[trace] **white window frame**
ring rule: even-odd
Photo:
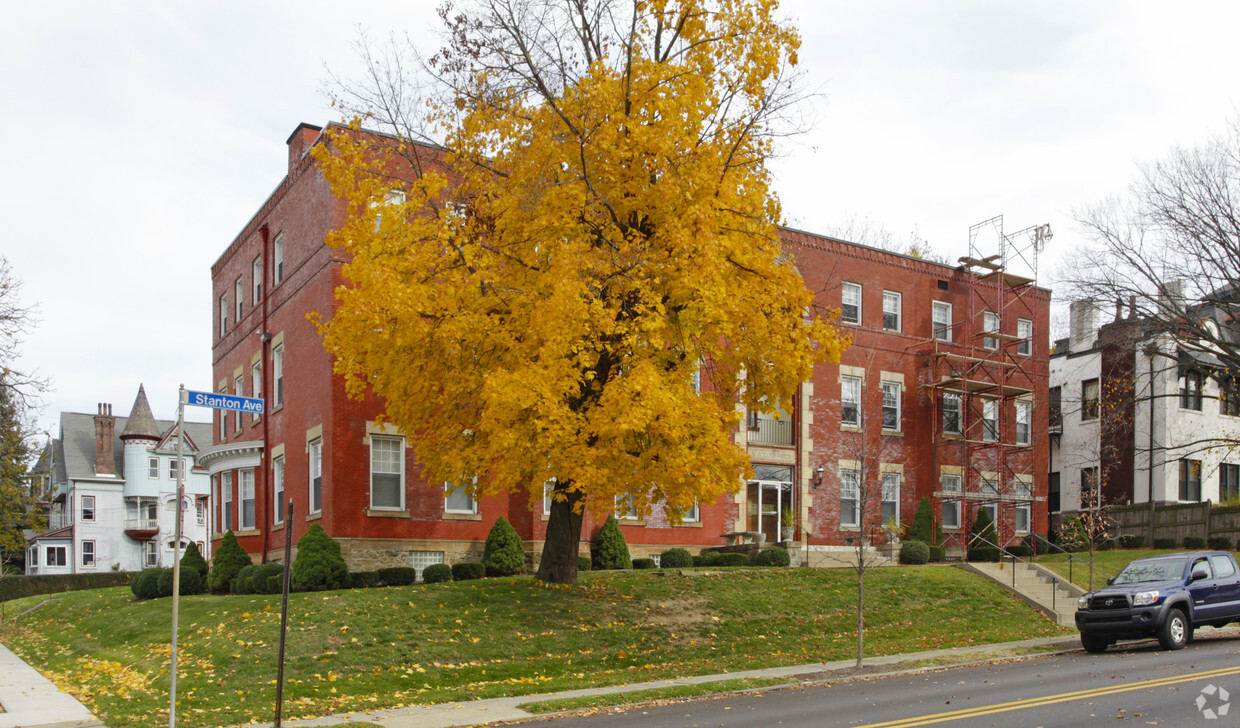
[[[81,543],[81,559],[83,568],[94,568],[96,565],[96,540],[83,540]]]
[[[848,427],[862,427],[862,378],[853,376],[841,375],[840,380],[841,392],[840,396],[841,408],[841,426]],[[852,415],[850,418],[848,405],[852,406]]]
[[[695,498],[691,507],[683,511],[682,515],[682,523],[697,523],[701,521],[700,505],[697,499]]]
[[[173,457],[168,460],[168,465],[169,479],[174,482],[177,481],[179,469],[179,462],[177,458]]]
[[[1032,509],[1029,503],[1022,503],[1015,506],[1014,519],[1014,529],[1016,533],[1029,533],[1031,528]],[[1024,522],[1022,526],[1022,518]]]
[[[195,508],[197,524],[200,525],[205,525],[206,519],[206,502],[201,499],[195,499]]]
[[[467,486],[462,483],[454,484],[449,481],[444,481],[444,507],[445,513],[472,515],[478,513],[478,502]],[[453,505],[451,501],[453,495],[459,493],[468,499],[467,506]],[[470,485],[477,483],[477,476],[472,476]]]
[[[900,520],[900,494],[902,482],[902,474],[896,471],[886,471],[881,474],[881,492],[880,515],[884,524],[890,521],[898,524]]]
[[[983,311],[983,329],[985,334],[996,334],[996,336],[983,336],[983,347],[988,350],[997,350],[999,347],[999,340],[997,335],[1000,331],[1000,322],[998,313],[990,311]]]
[[[982,398],[982,440],[988,442],[998,442],[1000,438],[999,403],[997,399]]]
[[[281,344],[274,347],[272,351],[273,387],[273,406],[276,407],[282,406],[283,402],[284,386],[283,376],[284,362],[284,346]]]
[[[1020,445],[1027,445],[1031,444],[1031,434],[1032,402],[1025,400],[1017,400],[1015,403],[1015,442]]]
[[[895,291],[883,290],[883,328],[890,331],[899,332],[902,330],[902,294]],[[888,316],[894,316],[894,325],[889,327]]]
[[[29,566],[35,567],[39,566],[39,553],[41,548],[37,543],[29,550],[30,558],[30,562]]]
[[[239,512],[240,530],[245,531],[254,530],[256,526],[256,514],[257,510],[255,480],[255,471],[250,468],[239,470]]]
[[[986,510],[990,516],[992,522],[996,524],[996,529],[998,529],[998,503],[982,503],[981,508]]]
[[[860,473],[857,469],[840,467],[840,525],[847,527],[858,527],[860,523],[859,503],[860,499]],[[850,502],[851,506],[845,507]]]
[[[222,337],[227,333],[228,327],[228,298],[227,293],[222,293],[219,298],[219,336]]]
[[[156,480],[160,479],[162,470],[159,457],[148,457],[148,479],[152,480]]]
[[[640,520],[640,515],[637,510],[634,496],[630,493],[620,496],[615,496],[613,502],[614,511],[618,520],[625,521],[635,521]]]
[[[902,410],[901,404],[902,396],[902,385],[898,382],[883,381],[881,385],[882,395],[882,431],[887,432],[901,432]],[[889,413],[894,414],[894,425],[888,427]]]
[[[932,301],[932,338],[939,341],[952,342],[952,304],[947,302],[939,301]]]
[[[1018,355],[1025,356],[1031,356],[1033,352],[1033,321],[1028,319],[1017,318],[1017,336],[1019,340],[1016,349]]]
[[[244,292],[245,288],[243,275],[239,275],[235,281],[234,296],[235,294],[235,319],[239,325],[243,315],[243,310]]]
[[[862,297],[863,289],[860,283],[848,282],[843,282],[841,289],[841,322],[845,324],[860,325],[862,318]],[[855,315],[850,318],[847,314],[847,306],[855,306]]]
[[[220,474],[220,479],[222,496],[221,505],[222,509],[221,516],[221,527],[223,532],[233,530],[234,525],[232,512],[233,494],[233,481],[231,472],[224,472]]]
[[[370,508],[374,510],[401,511],[405,508],[404,477],[405,444],[403,437],[370,435]],[[395,476],[395,504],[379,505],[376,501],[377,487],[390,488],[392,483],[376,485],[376,475],[382,481]],[[394,452],[389,449],[394,448]]]
[[[87,523],[92,523],[96,521],[96,496],[92,495],[82,495],[80,499],[81,521]]]
[[[960,435],[963,431],[963,398],[961,394],[952,392],[945,392],[942,396],[942,420],[940,426],[944,434]],[[956,412],[955,429],[948,429],[948,423],[947,412],[952,409]],[[953,403],[952,407],[948,406],[949,401]]]
[[[145,568],[153,568],[159,566],[159,557],[157,541],[151,540],[143,543],[143,562]]]
[[[45,565],[49,567],[58,566],[68,566],[68,560],[67,555],[68,551],[68,547],[64,545],[52,545],[46,547],[45,560]]]
[[[542,516],[550,516],[553,501],[552,494],[556,481],[555,477],[544,482],[543,489],[543,507]]]
[[[272,525],[281,525],[284,519],[285,461],[284,455],[280,455],[272,458],[272,480],[273,514]]]
[[[261,301],[261,294],[263,277],[262,264],[262,260],[261,255],[254,258],[252,262],[252,303],[257,306]]]
[[[980,487],[982,495],[992,495],[996,496],[999,494],[998,487],[998,482],[997,478],[984,476],[980,478]]]
[[[252,397],[258,399],[262,399],[262,383],[261,362],[256,361],[251,364]]]
[[[284,255],[284,234],[279,232],[274,239],[273,244],[273,264],[272,269],[273,277],[272,286],[274,287],[283,281]]]
[[[308,477],[309,513],[313,514],[322,513],[322,448],[323,442],[321,438],[317,438],[308,443],[309,458]]]
[[[941,519],[941,523],[944,529],[948,531],[956,531],[960,530],[961,506],[960,500],[942,500]],[[948,513],[952,514],[951,519],[955,523],[949,523]]]

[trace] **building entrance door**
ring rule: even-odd
[[[787,527],[787,534],[783,531],[785,523],[794,522],[795,508],[794,490],[792,486],[793,469],[789,466],[755,465],[755,479],[747,482],[746,511],[747,515],[746,530],[762,534],[768,544],[792,538],[792,526]]]

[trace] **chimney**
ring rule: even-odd
[[[300,164],[304,156],[320,133],[323,128],[302,122],[294,131],[287,141],[289,155],[288,160],[288,171],[290,175]]]
[[[96,475],[116,475],[116,468],[114,442],[115,432],[115,418],[112,414],[111,404],[98,404],[98,412],[94,419],[96,439],[96,446],[95,469]]]
[[[1098,310],[1094,302],[1089,300],[1071,302],[1070,307],[1070,322],[1069,353],[1075,353],[1087,350],[1093,347],[1097,337],[1098,321]]]

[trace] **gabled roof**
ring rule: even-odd
[[[57,482],[96,478],[95,459],[96,454],[94,414],[61,412],[61,439],[56,441],[55,466]],[[186,422],[185,427],[187,440],[210,442],[212,435],[211,423],[196,423]],[[119,482],[123,476],[124,470],[124,443],[117,434],[113,444]],[[159,440],[161,432],[175,430],[175,421],[151,419],[156,431],[155,439]],[[128,426],[130,418],[116,417],[116,432],[123,432]]]

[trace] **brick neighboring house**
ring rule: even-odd
[[[1005,541],[1031,530],[1044,531],[1046,483],[1045,404],[1049,291],[1004,275],[984,259],[953,267],[789,229],[781,237],[820,304],[848,311],[844,326],[857,336],[840,365],[822,365],[797,394],[795,411],[782,417],[750,412],[736,439],[755,463],[755,478],[672,526],[661,512],[617,515],[634,556],[653,555],[676,545],[693,550],[722,545],[724,533],[757,532],[768,542],[783,540],[814,564],[847,547],[856,530],[847,516],[850,477],[847,439],[861,430],[849,422],[858,411],[893,425],[864,430],[881,457],[890,496],[884,513],[908,522],[925,495],[963,531],[981,505],[995,510]],[[502,515],[513,523],[536,561],[545,533],[548,503],[531,507],[524,492],[478,498],[423,479],[406,438],[391,426],[375,424],[383,403],[373,395],[360,402],[347,397],[308,313],[330,316],[346,255],[324,245],[326,233],[342,224],[346,214],[308,153],[323,140],[320,127],[301,123],[288,139],[288,174],[213,265],[213,378],[217,392],[266,398],[265,416],[216,412],[212,445],[200,452],[199,463],[211,473],[213,540],[231,527],[255,560],[280,560],[287,527],[296,541],[314,521],[340,542],[351,569],[477,560],[493,520]],[[587,540],[607,515],[586,513],[582,534]],[[278,504],[291,499],[296,509],[290,524]],[[992,440],[976,434],[991,424],[1003,436]],[[943,434],[942,425],[950,415],[953,431]]]
[[[151,566],[172,566],[175,529],[177,422],[154,420],[144,389],[141,385],[128,418],[113,416],[110,404],[100,404],[95,415],[62,411],[58,438],[54,439],[32,471],[48,475],[48,531],[29,538],[26,556],[26,574],[64,574],[109,570],[134,571]],[[189,466],[184,483],[186,497],[181,546],[196,541],[207,558],[210,553],[207,525],[209,482],[206,471],[193,464],[199,441],[210,440],[210,424],[185,422],[184,460]]]

